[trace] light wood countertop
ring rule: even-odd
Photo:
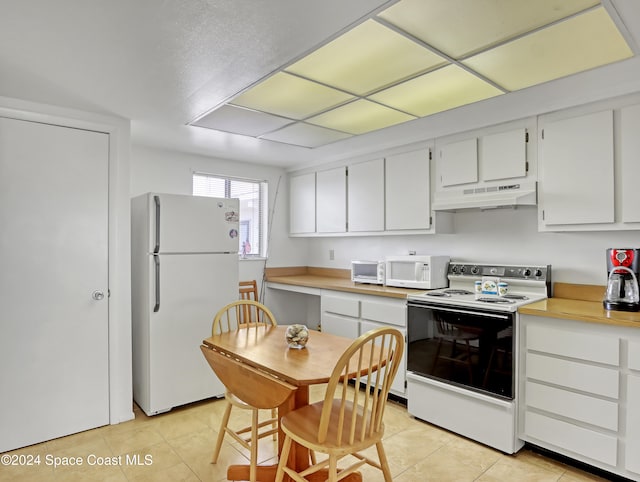
[[[603,308],[602,299],[605,290],[604,286],[561,283],[554,283],[554,297],[542,301],[531,303],[519,308],[518,313],[538,316],[631,327],[640,328],[640,312],[609,311]],[[426,291],[365,284],[352,283],[349,270],[307,267],[289,267],[287,268],[267,268],[266,278],[268,282],[290,285],[347,292],[404,299],[411,293],[420,293]]]
[[[528,304],[520,308],[518,312],[522,314],[554,318],[576,320],[580,321],[640,328],[640,312],[630,312],[605,310],[602,303],[602,299],[605,290],[604,286],[582,285],[555,283],[554,288],[554,297],[537,302]]]
[[[362,294],[404,299],[410,294],[415,293],[422,293],[426,290],[421,290],[391,287],[376,285],[355,283],[351,281],[350,270],[325,268],[303,267],[291,267],[289,268],[267,268],[266,273],[266,281],[272,283],[276,283],[322,289],[332,290]]]

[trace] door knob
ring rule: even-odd
[[[92,297],[93,299],[98,301],[104,299],[104,293],[101,291],[97,290],[92,293]]]

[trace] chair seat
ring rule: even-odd
[[[248,404],[239,398],[231,392],[227,390],[225,393],[225,399],[234,406],[235,406],[242,409],[249,410],[253,409],[254,407]]]
[[[326,440],[321,443],[317,443],[318,426],[320,422],[324,401],[320,401],[303,407],[288,414],[281,419],[281,429],[295,441],[305,441],[305,445],[311,449],[322,453],[347,454],[362,451],[381,439],[384,433],[384,423],[378,433],[351,444],[347,443],[351,429],[351,425],[347,424],[342,428],[342,443],[337,442],[340,434],[337,423],[330,423]],[[342,401],[336,398],[332,403],[331,414],[331,420],[337,420]],[[361,407],[357,407],[358,415],[356,419],[356,428],[355,433],[361,433],[363,420]],[[347,411],[352,411],[354,406],[351,402],[347,402]]]

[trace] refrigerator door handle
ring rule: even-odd
[[[153,311],[158,312],[160,308],[160,261],[158,255],[154,255],[155,279],[155,303]]]
[[[160,199],[158,195],[154,196],[155,210],[155,241],[154,254],[159,253],[160,247]]]

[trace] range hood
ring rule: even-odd
[[[438,211],[455,211],[467,209],[491,209],[503,207],[530,206],[535,206],[537,203],[537,183],[534,181],[526,181],[528,182],[509,183],[484,187],[479,187],[455,189],[437,192],[434,195],[433,210]]]

